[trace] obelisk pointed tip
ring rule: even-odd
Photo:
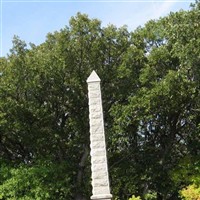
[[[95,71],[93,70],[89,77],[88,76],[87,83],[94,82],[100,82],[101,81],[99,77]]]

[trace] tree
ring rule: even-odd
[[[149,21],[144,28],[140,28],[132,34],[137,34],[134,38],[140,35],[141,46],[145,52],[147,59],[139,73],[139,81],[137,90],[132,90],[127,98],[128,102],[124,105],[119,103],[112,107],[112,115],[115,119],[114,133],[120,133],[121,137],[115,144],[117,146],[123,146],[127,148],[120,149],[120,154],[123,154],[123,162],[127,164],[127,174],[133,174],[132,183],[139,186],[135,189],[139,194],[144,196],[149,191],[156,191],[159,199],[178,199],[178,189],[188,182],[181,183],[181,178],[178,186],[175,184],[171,175],[172,170],[179,166],[180,162],[188,156],[193,157],[193,161],[199,159],[199,96],[199,70],[198,65],[199,59],[199,49],[197,46],[199,42],[199,30],[198,26],[199,10],[199,2],[189,11],[181,11],[176,13],[172,13],[168,16],[157,21]],[[127,177],[125,185],[130,182]],[[128,185],[126,191],[131,188]],[[122,195],[121,198],[126,198]],[[117,168],[120,170],[121,166]]]
[[[88,101],[86,80],[93,69],[97,70],[101,77],[104,77],[102,85],[105,89],[110,85],[110,90],[105,90],[105,100],[110,99],[104,110],[108,110],[112,103],[111,99],[113,94],[109,91],[114,87],[110,77],[115,74],[116,69],[121,61],[120,57],[129,45],[128,39],[129,35],[125,27],[118,29],[114,26],[110,26],[106,28],[101,28],[101,22],[95,19],[89,19],[86,15],[78,14],[70,19],[70,26],[52,34],[48,34],[45,42],[37,47],[32,43],[30,48],[27,48],[25,43],[15,36],[11,53],[3,64],[1,65],[3,73],[1,77],[1,86],[0,90],[1,98],[1,109],[2,117],[1,122],[4,126],[1,127],[1,143],[2,149],[1,156],[5,162],[13,162],[13,167],[22,166],[37,167],[35,163],[56,162],[61,166],[62,174],[66,174],[70,181],[66,187],[69,192],[65,192],[63,198],[72,199],[81,199],[90,195],[90,167],[88,163],[89,145]],[[49,199],[60,198],[61,192],[59,189],[55,196],[41,197]],[[26,170],[31,173],[31,168]],[[22,188],[25,192],[29,190]],[[1,187],[5,187],[4,182]],[[117,79],[114,75],[113,80]],[[47,172],[47,176],[51,176]]]
[[[118,28],[112,25],[101,27],[101,22],[96,19],[90,19],[87,15],[79,13],[69,21],[69,26],[57,32],[48,34],[45,42],[38,46],[31,43],[29,49],[25,43],[16,36],[9,56],[0,60],[0,156],[1,169],[5,172],[1,179],[0,186],[0,198],[73,199],[88,199],[91,194],[90,175],[88,105],[86,80],[92,70],[96,70],[101,79],[106,134],[110,175],[112,192],[115,199],[129,199],[134,194],[144,199],[155,198],[164,200],[171,199],[180,199],[179,194],[180,190],[193,183],[192,179],[182,178],[179,174],[184,174],[184,177],[194,177],[199,171],[199,132],[200,125],[199,104],[199,44],[199,4],[198,2],[188,11],[178,11],[156,21],[151,20],[143,27],[139,27],[133,32],[129,32],[125,26]],[[19,188],[11,187],[16,183],[25,183]],[[27,180],[35,176],[32,184]],[[197,169],[190,167],[194,162]],[[55,181],[49,181],[53,177]],[[23,176],[26,171],[27,176]]]

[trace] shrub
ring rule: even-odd
[[[51,162],[42,162],[32,166],[22,165],[17,167],[13,167],[3,166],[0,167],[0,199],[19,200],[30,200],[34,199],[38,200],[63,199],[69,199],[71,198],[70,194],[71,190],[69,177],[67,175],[63,175],[63,170],[65,170],[66,165],[62,163],[58,165]]]
[[[185,188],[183,188],[180,192],[180,196],[181,194],[182,199],[187,200],[200,200],[200,187],[196,186],[198,185],[193,184],[191,185],[190,185]]]
[[[145,200],[156,200],[157,198],[157,193],[153,191],[149,191],[144,197]]]
[[[138,195],[137,197],[134,195],[133,194],[131,198],[128,199],[131,200],[141,200],[141,199]]]

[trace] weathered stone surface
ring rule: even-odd
[[[105,156],[105,149],[92,149],[91,152],[91,156],[95,157],[91,160],[95,160],[98,159],[98,156]],[[92,145],[91,144],[91,146],[92,146]]]
[[[94,97],[93,101],[89,102],[89,105],[93,105],[94,106],[100,104],[99,100],[95,98]]]
[[[90,155],[91,153],[91,157],[92,179],[92,185],[93,189],[92,191],[93,195],[90,199],[98,200],[102,199],[107,200],[111,200],[112,196],[110,193],[110,189],[109,182],[107,162],[106,149],[104,130],[103,112],[100,85],[100,79],[96,73],[97,72],[93,71],[87,80],[88,86],[89,107],[90,129],[90,139],[91,145],[90,143],[91,150]]]
[[[96,98],[96,99],[100,97],[100,94],[96,93],[96,90],[93,90],[90,94],[90,98]]]
[[[91,199],[96,200],[110,200],[112,197],[112,195],[93,195],[91,198]]]
[[[104,178],[93,181],[94,188],[95,187],[109,186],[108,185],[108,181],[106,180],[104,179],[106,178],[102,179]]]
[[[101,119],[101,113],[99,112],[95,112],[93,113],[89,116],[93,119]]]
[[[95,112],[100,112],[101,111],[101,107],[97,105],[90,105],[90,109],[92,113]]]
[[[107,185],[109,183],[107,179],[108,178],[104,178],[109,174],[107,174],[105,169],[105,171],[102,171],[94,170],[95,173],[92,174],[92,179],[93,183],[97,183],[104,182],[105,181]],[[95,178],[98,177],[98,179]]]
[[[94,86],[95,84],[95,82],[100,82],[100,78],[98,76],[95,71],[92,71],[92,72],[89,77],[88,76],[87,83],[88,83],[92,82]]]
[[[98,159],[95,159],[91,162],[94,164],[98,164],[107,162],[106,161],[106,157],[101,155],[101,156],[98,157]]]
[[[101,134],[97,134],[96,137],[90,137],[91,145],[93,141],[97,141],[101,142],[104,138],[105,137]]]
[[[104,149],[105,147],[104,143],[98,142],[100,141],[93,141],[91,144],[91,148],[94,149]]]
[[[91,118],[92,114],[88,115],[90,116],[90,123],[92,123],[91,126],[92,127],[96,126],[97,127],[101,127],[102,128],[103,123],[103,119],[99,118],[100,119],[93,119],[92,116]],[[96,133],[92,132],[91,132],[92,135]]]
[[[105,163],[95,164],[93,166],[93,171],[99,173],[103,172],[107,172],[107,163],[103,162]]]
[[[103,131],[103,128],[100,126],[91,126],[91,131],[95,132],[102,135]],[[95,137],[94,135],[93,137]]]
[[[95,186],[97,187],[93,187],[92,193],[93,191],[93,196],[101,196],[103,198],[104,196],[104,198],[109,195],[111,195],[107,192],[109,192],[108,187],[109,186],[99,186],[101,187]]]

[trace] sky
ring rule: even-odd
[[[185,10],[189,10],[190,4],[195,2],[195,0],[56,0],[0,0],[0,57],[7,55],[12,47],[12,40],[14,35],[18,36],[28,44],[31,42],[37,45],[44,43],[47,33],[51,32],[58,31],[68,25],[70,18],[79,12],[87,14],[91,18],[96,18],[101,20],[103,28],[109,24],[113,24],[118,27],[125,25],[127,25],[129,30],[132,31],[139,26],[143,26],[147,21],[168,15],[171,12],[175,12],[181,9]]]

